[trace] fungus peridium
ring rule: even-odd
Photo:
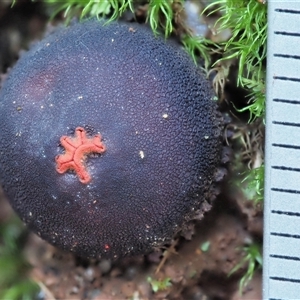
[[[131,23],[113,22],[106,25],[96,20],[89,20],[52,33],[22,56],[7,78],[0,92],[0,179],[4,190],[13,207],[29,228],[54,245],[84,257],[115,258],[145,253],[170,241],[183,225],[206,207],[209,200],[210,187],[220,160],[222,123],[217,110],[210,84],[188,56],[175,42],[169,42],[153,36],[152,32],[144,26]],[[81,150],[79,157],[73,151],[80,139],[100,146]],[[70,165],[58,165],[70,155]]]

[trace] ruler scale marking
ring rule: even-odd
[[[285,122],[277,121],[272,121],[273,124],[278,125],[289,126],[300,127],[300,123]]]
[[[276,12],[283,13],[298,14],[300,14],[300,10],[285,9],[275,9]]]
[[[300,261],[300,257],[296,257],[283,255],[270,254],[270,257],[273,258],[281,259],[286,260]]]
[[[263,280],[263,299],[275,300],[294,299],[300,299],[300,160],[300,24],[300,1],[282,1],[268,0],[268,38],[267,71],[266,139],[265,168],[264,234],[264,257]]]
[[[288,59],[291,59],[300,60],[300,56],[294,55],[285,54],[281,53],[276,53],[272,56],[276,57]]]
[[[289,36],[294,37],[300,37],[300,33],[291,32],[279,31],[275,31],[274,34],[281,35]]]
[[[274,102],[278,102],[292,104],[298,105],[300,104],[300,100],[296,100],[282,99],[275,98],[271,100]]]
[[[300,235],[294,235],[286,233],[276,232],[270,232],[270,235],[275,236],[290,238],[296,239],[300,239]]]
[[[291,145],[285,144],[281,144],[273,143],[272,146],[275,147],[279,147],[293,149],[300,150],[300,146]]]
[[[289,216],[293,216],[300,217],[300,213],[287,211],[273,210],[270,212],[273,214],[277,214]]]
[[[300,78],[296,78],[281,76],[274,76],[273,78],[276,80],[290,81],[295,82],[300,82]],[[299,36],[300,38],[300,35]]]
[[[300,279],[289,278],[281,277],[270,277],[270,279],[274,280],[283,281],[287,281],[296,283],[300,283]]]
[[[300,168],[294,168],[283,166],[272,166],[273,169],[284,170],[289,171],[300,172]]]
[[[298,194],[300,194],[300,190],[292,190],[286,189],[276,188],[274,187],[270,189],[273,191],[285,193]]]

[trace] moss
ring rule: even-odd
[[[167,278],[160,280],[156,280],[150,277],[148,277],[147,280],[151,285],[152,289],[153,292],[156,293],[160,291],[164,291],[165,290],[169,287],[172,286],[171,279],[167,277]]]
[[[255,204],[262,204],[264,195],[264,165],[261,165],[260,167],[249,170],[245,175],[245,177],[241,183],[246,182],[246,188],[243,189],[245,195],[247,199],[254,201]]]
[[[63,12],[67,22],[72,18],[79,15],[81,19],[82,18],[87,16],[91,16],[102,17],[110,15],[110,20],[114,20],[120,16],[128,9],[133,10],[133,0],[109,0],[105,1],[83,0],[68,0],[64,1],[54,0],[43,0],[46,4],[50,5],[55,8],[52,17],[56,15],[61,12]]]
[[[138,1],[134,0],[109,0],[105,1],[83,0],[67,0],[63,1],[57,0],[43,0],[46,5],[52,6],[53,10],[52,18],[62,11],[68,23],[73,16],[80,16],[80,18],[87,17],[109,17],[109,21],[115,20],[128,10],[134,13],[134,6],[138,5]],[[173,5],[178,4],[182,4],[184,0],[148,0],[148,7],[147,19],[155,35],[159,33],[158,29],[162,27],[165,37],[169,36],[173,30],[173,22],[174,16],[173,9]],[[14,0],[14,3],[18,0]]]
[[[244,251],[244,256],[242,260],[229,272],[228,276],[230,276],[235,273],[239,270],[245,268],[246,268],[246,271],[240,280],[239,285],[240,295],[242,292],[243,288],[245,288],[252,278],[257,269],[263,268],[262,267],[262,254],[261,245],[255,244],[257,243],[253,243],[249,245],[242,248],[243,253]]]
[[[204,60],[205,69],[208,70],[208,69],[211,64],[211,47],[219,47],[215,43],[210,40],[203,37],[192,36],[192,35],[187,34],[183,37],[182,42],[186,50],[191,56],[195,63],[196,65],[197,63],[197,54],[199,53]]]
[[[253,121],[257,118],[264,117],[265,111],[265,71],[267,28],[267,5],[256,0],[243,0],[239,1],[233,0],[217,0],[207,7],[206,11],[212,9],[212,13],[220,13],[221,15],[217,22],[218,30],[230,29],[232,35],[230,39],[222,44],[224,51],[223,56],[216,64],[229,59],[238,59],[238,67],[237,85],[245,87],[249,90],[249,105],[239,111],[249,110],[250,114],[249,121]]]
[[[24,238],[24,228],[21,223],[17,218],[11,218],[8,222],[0,224],[0,299],[8,299],[12,300],[23,299],[33,299],[33,297],[39,290],[38,286],[30,280],[26,279],[26,274],[30,266],[26,262],[21,251]]]

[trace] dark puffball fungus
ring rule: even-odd
[[[154,37],[151,31],[142,25],[115,22],[105,26],[95,19],[54,32],[37,44],[27,53],[23,55],[9,75],[0,93],[0,175],[3,188],[13,207],[29,228],[54,245],[84,257],[115,258],[144,253],[169,241],[182,225],[193,218],[203,207],[209,197],[209,190],[219,163],[221,148],[221,120],[212,99],[213,94],[209,84],[190,59],[177,45]]]

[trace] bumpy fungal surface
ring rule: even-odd
[[[176,45],[154,37],[150,30],[139,24],[114,23],[104,26],[100,21],[90,20],[55,32],[37,44],[21,58],[9,75],[0,93],[0,177],[3,188],[13,207],[28,226],[43,238],[55,245],[84,257],[115,258],[144,253],[169,241],[185,222],[192,218],[208,199],[209,188],[219,163],[221,147],[221,122],[212,99],[213,95],[210,86],[188,56]]]

